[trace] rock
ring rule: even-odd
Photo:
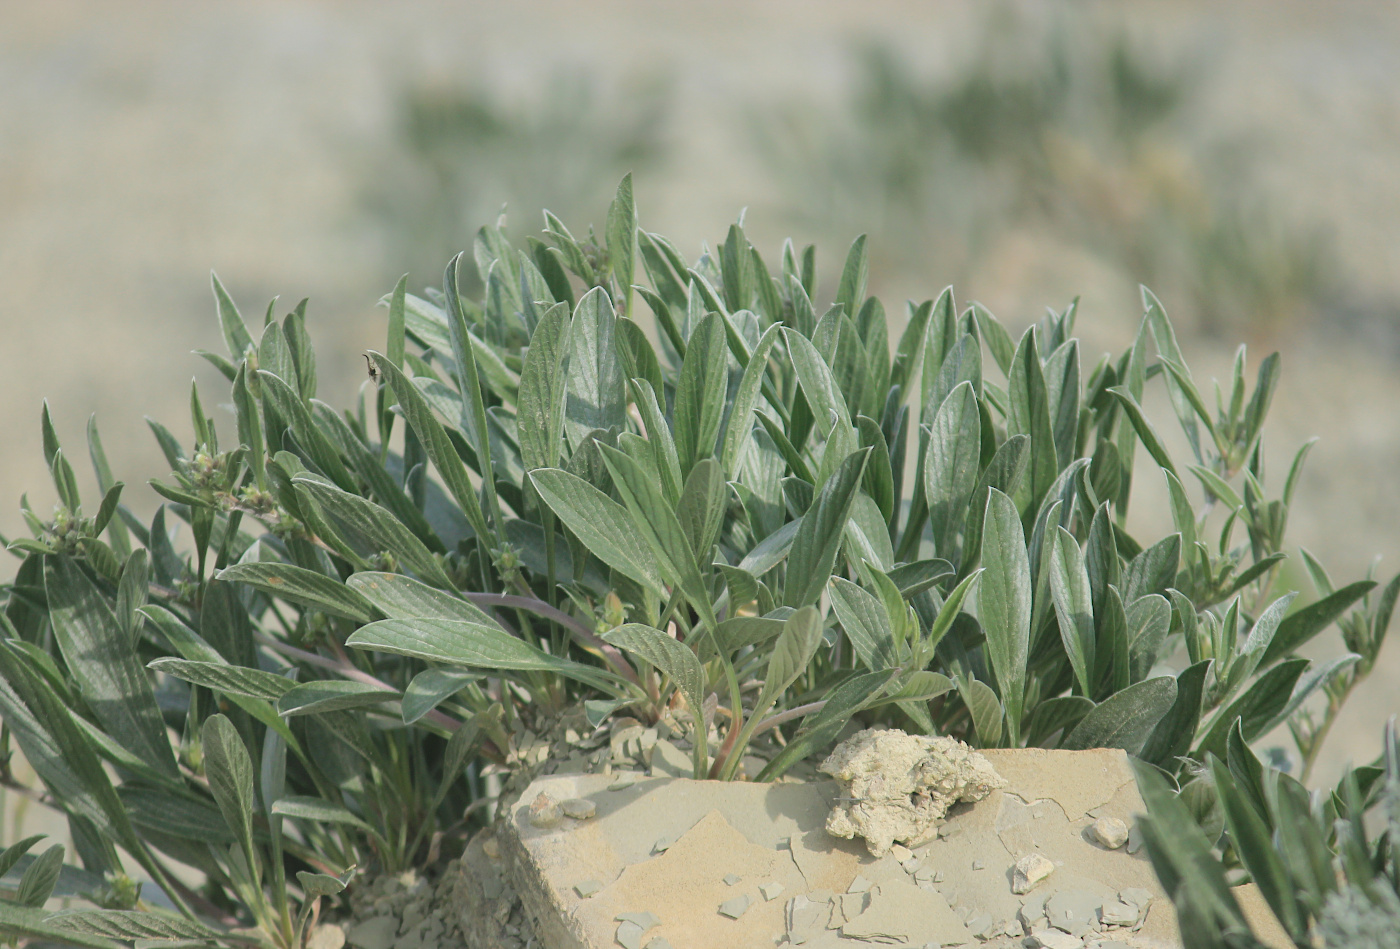
[[[532,826],[542,829],[549,829],[558,825],[562,818],[560,810],[554,799],[544,792],[540,792],[530,805],[530,822]]]
[[[978,802],[1005,783],[985,757],[953,738],[912,736],[896,729],[865,729],[839,745],[818,769],[842,782],[844,793],[829,815],[826,828],[831,835],[844,838],[863,837],[871,854],[878,857],[888,853],[895,842],[916,843],[924,841],[954,802]]]
[[[960,945],[972,939],[968,928],[940,895],[922,890],[907,882],[894,882],[883,885],[872,894],[869,907],[855,919],[843,926],[841,931],[844,938],[912,945],[932,944],[937,946]]]
[[[1142,914],[1142,909],[1135,905],[1119,901],[1103,904],[1100,913],[1101,922],[1106,926],[1131,927],[1136,925]]]
[[[1122,902],[1137,906],[1141,911],[1146,911],[1155,898],[1153,892],[1144,888],[1136,887],[1120,890],[1118,896]]]
[[[579,897],[586,898],[593,896],[602,889],[604,885],[601,881],[593,880],[588,880],[575,885],[573,888]]]
[[[760,885],[759,890],[765,901],[771,901],[781,894],[784,890],[784,885],[775,881]]]
[[[857,893],[866,892],[871,889],[872,883],[863,876],[857,876],[850,884],[847,889],[846,893]]]
[[[1014,865],[1012,884],[1012,892],[1018,894],[1023,894],[1027,893],[1052,873],[1055,869],[1054,863],[1044,856],[1038,853],[1033,853],[1020,858]]]
[[[719,914],[737,920],[748,910],[751,902],[747,894],[722,902],[718,908]]]
[[[490,837],[483,840],[481,845],[482,851],[487,857],[493,860],[499,859],[500,855],[500,850],[499,843],[494,837]]]
[[[800,945],[806,942],[814,932],[818,931],[828,914],[828,902],[824,900],[817,900],[804,896],[797,896],[788,901],[785,908],[785,923],[787,938],[792,945]]]
[[[968,930],[976,937],[984,936],[988,931],[992,929],[994,921],[989,915],[983,914],[969,919],[966,924]]]
[[[623,913],[619,914],[614,917],[615,921],[626,921],[635,923],[645,931],[656,927],[660,923],[660,919],[656,914],[649,912],[638,912]]]
[[[357,924],[350,929],[345,938],[350,944],[358,949],[390,949],[394,944],[399,926],[399,919],[389,916],[379,916]]]
[[[618,925],[615,935],[615,941],[625,949],[641,949],[643,937],[646,931],[643,927],[632,921],[624,921]]]
[[[664,938],[658,936],[649,941],[646,945],[645,949],[672,949],[671,944]]]
[[[1127,843],[1129,835],[1128,825],[1121,819],[1110,817],[1101,817],[1091,826],[1090,831],[1091,837],[1104,847],[1110,850],[1116,850],[1123,846]]]
[[[596,806],[592,800],[581,798],[570,798],[560,803],[559,810],[567,817],[578,820],[585,820],[594,817],[596,813]]]
[[[669,740],[660,739],[655,742],[651,756],[649,774],[654,777],[690,778],[694,772],[694,765],[690,755],[682,751]]]
[[[1052,929],[1032,933],[1030,937],[1030,945],[1044,949],[1083,949],[1084,943],[1080,938]]]
[[[329,924],[322,924],[313,928],[306,941],[306,949],[342,949],[346,942],[346,935],[344,929],[337,925]]]
[[[1103,901],[1093,893],[1083,890],[1067,890],[1056,893],[1048,898],[1045,904],[1045,912],[1051,926],[1075,936],[1082,936],[1092,929],[1096,929],[1099,921],[1099,911]]]

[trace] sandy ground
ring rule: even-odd
[[[972,3],[895,0],[857,4],[795,0],[680,2],[484,3],[153,2],[118,4],[0,1],[0,400],[0,532],[20,534],[19,494],[45,512],[54,498],[39,452],[39,402],[49,399],[69,453],[81,460],[83,424],[96,411],[114,467],[139,511],[153,506],[145,479],[166,473],[141,415],[158,417],[187,437],[187,379],[197,377],[210,405],[223,398],[223,381],[189,351],[221,348],[206,276],[215,267],[249,315],[279,293],[285,307],[309,295],[326,401],[345,405],[362,379],[358,352],[381,338],[374,303],[397,275],[384,272],[384,236],[356,207],[390,132],[394,91],[411,78],[490,80],[506,89],[532,89],[543,71],[564,62],[611,75],[659,66],[673,71],[676,99],[668,127],[675,160],[636,185],[644,222],[692,251],[750,205],[750,232],[767,248],[783,235],[769,208],[774,190],[745,147],[741,108],[793,95],[836,96],[846,78],[848,42],[866,35],[889,37],[932,71],[944,67],[966,39]],[[1119,9],[1132,32],[1150,40],[1207,44],[1219,72],[1207,122],[1266,124],[1281,146],[1259,173],[1290,188],[1299,210],[1325,215],[1350,274],[1381,296],[1400,292],[1399,113],[1390,66],[1400,57],[1400,15],[1383,2],[1304,3],[1257,0],[1230,4],[1139,2]],[[1350,579],[1383,554],[1382,572],[1400,570],[1400,365],[1390,337],[1360,338],[1329,323],[1251,342],[1256,356],[1278,347],[1287,368],[1270,435],[1276,471],[1286,463],[1283,448],[1320,434],[1294,519],[1292,536]],[[967,288],[1015,327],[1047,304],[1084,292],[1084,329],[1095,349],[1121,346],[1136,314],[1132,280],[1068,248],[1009,242]],[[1400,708],[1400,646],[1391,645],[1381,667],[1353,701],[1317,775],[1325,781],[1347,760],[1369,760],[1378,747],[1381,722]],[[1218,340],[1187,340],[1198,375],[1224,374],[1230,353]],[[886,280],[886,298],[936,291],[945,282],[932,272],[924,280]],[[84,490],[93,497],[92,478],[79,464]]]

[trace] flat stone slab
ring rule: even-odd
[[[613,776],[575,774],[547,776],[534,782],[504,820],[498,837],[513,866],[512,882],[547,949],[612,949],[622,918],[650,912],[658,921],[644,933],[677,949],[787,945],[847,949],[870,945],[1018,947],[1034,932],[1071,934],[1087,949],[1115,940],[1128,947],[1179,947],[1174,913],[1144,854],[1103,847],[1092,830],[1096,820],[1114,818],[1129,824],[1144,808],[1125,754],[1119,750],[1059,751],[1032,749],[984,751],[1009,786],[974,804],[955,805],[932,842],[874,859],[861,839],[838,840],[823,829],[839,788],[834,782],[761,784],[655,777],[620,787]],[[542,794],[555,801],[587,800],[595,816],[542,828],[531,823],[530,803]],[[1013,867],[1028,854],[1041,854],[1055,869],[1025,894],[1013,893]]]

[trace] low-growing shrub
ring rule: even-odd
[[[388,333],[357,404],[342,412],[316,399],[318,371],[302,305],[278,323],[270,307],[258,339],[215,279],[216,308],[229,356],[204,353],[232,386],[219,424],[191,391],[192,446],[151,422],[173,475],[151,485],[166,501],[147,525],[122,505],[94,426],[88,444],[103,498],[90,515],[45,409],[42,440],[59,499],[50,518],[23,507],[34,536],[8,545],[23,558],[3,610],[0,699],[6,753],[12,740],[42,778],[44,800],[66,814],[88,889],[69,887],[103,908],[46,917],[40,908],[61,878],[62,851],[29,862],[15,900],[0,906],[0,928],[29,937],[107,947],[111,940],[170,939],[299,946],[318,900],[344,888],[357,866],[381,874],[432,864],[489,815],[503,770],[528,768],[521,741],[580,708],[594,726],[618,711],[667,726],[689,750],[695,778],[733,779],[748,754],[771,780],[828,746],[852,721],[953,735],[979,746],[1122,747],[1173,781],[1230,756],[1376,658],[1398,585],[1371,599],[1371,579],[1339,587],[1301,610],[1273,590],[1305,445],[1276,496],[1265,490],[1260,437],[1278,376],[1278,356],[1263,360],[1250,393],[1242,350],[1215,412],[1208,411],[1161,304],[1149,293],[1134,345],[1083,370],[1073,302],[1014,337],[982,306],[957,309],[951,289],[908,308],[894,328],[867,287],[866,240],[851,245],[829,306],[818,306],[815,249],[785,245],[773,269],[737,226],[692,264],[666,239],[638,228],[628,177],[609,210],[601,237],[576,238],[549,213],[543,239],[512,248],[498,227],[482,228],[472,251],[483,299],[458,293],[460,258],[448,265],[441,290],[411,296],[404,278],[387,298]],[[1124,525],[1135,477],[1165,478],[1174,530],[1164,538],[1133,538]],[[1148,385],[1165,386],[1191,458],[1173,459],[1142,407]],[[1354,653],[1316,665],[1295,651],[1340,618]],[[157,881],[172,907],[139,902],[128,859]],[[171,861],[199,870],[202,886],[180,883]],[[653,313],[654,336],[635,319],[639,300]],[[171,522],[186,526],[190,550],[174,546]],[[28,841],[0,859],[16,867]]]

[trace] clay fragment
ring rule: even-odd
[[[624,921],[618,926],[615,936],[616,942],[625,949],[641,949],[641,941],[645,931],[642,927],[631,921]]]
[[[897,729],[865,729],[839,745],[818,769],[843,783],[843,794],[828,816],[827,833],[841,838],[863,837],[872,856],[884,856],[896,841],[915,844],[928,839],[951,805],[959,801],[975,803],[1006,784],[984,756],[954,738],[911,736]]]
[[[784,890],[783,884],[774,881],[760,885],[759,890],[765,901],[771,901],[781,894]]]
[[[671,944],[663,937],[658,936],[649,941],[646,945],[645,949],[672,949]]]
[[[1083,942],[1080,938],[1055,930],[1051,929],[1032,933],[1028,944],[1043,949],[1083,949]]]
[[[595,880],[587,880],[575,885],[573,889],[580,898],[587,898],[593,896],[603,888],[603,882]]]
[[[1127,843],[1129,835],[1129,829],[1126,823],[1118,818],[1108,817],[1101,817],[1091,826],[1090,833],[1094,840],[1104,847],[1110,850],[1119,849]]]
[[[1012,892],[1018,894],[1026,894],[1055,870],[1055,865],[1046,857],[1038,853],[1032,853],[1021,858],[1016,862],[1013,873]]]
[[[1054,894],[1045,902],[1045,913],[1053,927],[1075,936],[1082,936],[1095,926],[1098,921],[1102,900],[1089,891],[1081,890],[1066,890]]]
[[[733,873],[728,873],[723,878],[723,882],[729,886],[733,886],[742,881],[742,877]]]
[[[1106,926],[1131,927],[1136,925],[1141,916],[1142,910],[1135,905],[1123,902],[1112,902],[1103,905],[1100,914],[1101,921]]]
[[[726,901],[720,904],[718,911],[720,914],[733,919],[738,919],[746,912],[750,905],[750,899],[746,894]]]

